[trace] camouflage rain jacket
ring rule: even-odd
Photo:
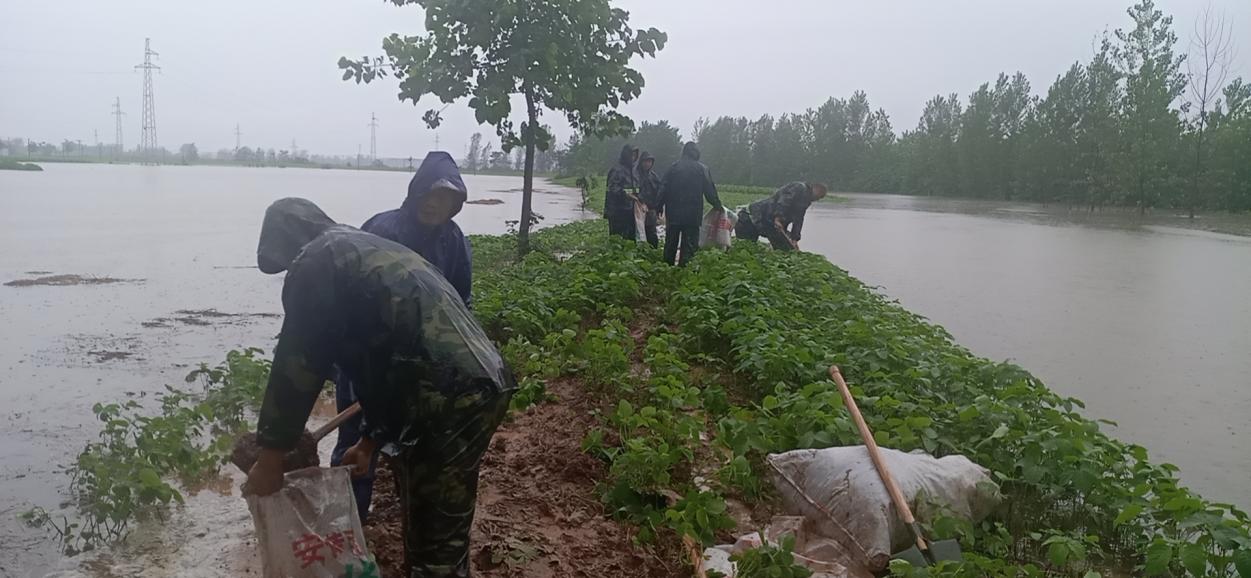
[[[797,242],[801,239],[801,234],[806,212],[813,201],[813,191],[803,182],[792,182],[778,189],[770,196],[752,203],[748,208],[753,224],[761,231],[776,229],[775,219],[780,219],[783,230],[793,240]]]
[[[515,386],[511,373],[458,294],[440,272],[414,252],[397,243],[334,222],[315,205],[305,199],[289,198],[276,201],[266,212],[258,248],[258,267],[269,275],[287,270],[282,296],[285,315],[258,424],[258,442],[264,447],[285,450],[293,447],[334,364],[352,380],[366,419],[362,432],[382,444],[415,445],[422,442],[430,407],[446,407],[448,399],[513,390]]]

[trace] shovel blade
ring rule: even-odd
[[[954,540],[943,540],[929,543],[929,551],[934,563],[942,561],[962,561],[962,554],[958,541]],[[913,546],[896,554],[892,558],[906,561],[915,566],[928,566],[932,564],[917,546]]]

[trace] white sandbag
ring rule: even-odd
[[[699,247],[715,247],[727,250],[730,246],[732,234],[737,221],[737,215],[722,208],[720,209],[714,207],[705,214],[701,226],[700,232]]]
[[[830,541],[814,535],[807,529],[812,525],[805,518],[798,516],[775,516],[763,532],[752,532],[739,536],[733,545],[725,545],[704,549],[702,567],[705,572],[717,571],[729,578],[737,577],[737,564],[729,558],[734,555],[759,547],[766,542],[776,547],[786,537],[792,537],[794,563],[812,570],[811,578],[872,578],[872,574],[849,564],[841,549],[826,557],[814,557],[809,554],[829,554],[829,548],[821,548]]]
[[[779,491],[787,511],[800,514],[814,523],[819,534],[837,539],[851,550],[863,550],[866,567],[877,572],[885,568],[892,553],[906,548],[911,542],[909,531],[902,522],[864,446],[852,446],[812,450],[799,450],[767,456],[775,486]],[[963,456],[953,455],[938,459],[923,453],[908,453],[880,447],[883,459],[919,521],[930,522],[938,512],[976,522],[987,516],[1000,500],[998,490],[985,469]],[[847,544],[848,533],[855,544]]]
[[[368,553],[355,500],[352,493],[349,468],[308,468],[286,473],[284,486],[276,493],[262,497],[248,495],[247,501],[256,531],[264,578],[352,578],[379,577],[379,571],[373,557]]]
[[[640,243],[646,243],[646,217],[649,209],[641,202],[633,201],[633,211],[636,230],[636,241]]]

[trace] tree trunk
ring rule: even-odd
[[[1196,136],[1196,158],[1191,190],[1187,200],[1189,219],[1193,220],[1195,217],[1195,207],[1201,195],[1203,148],[1205,132],[1205,127],[1201,125]],[[1200,116],[1203,117],[1205,113],[1201,109]],[[1205,124],[1207,121],[1200,121]]]
[[[525,256],[530,250],[529,238],[532,216],[532,201],[535,153],[535,134],[537,127],[537,109],[532,95],[526,91],[528,124],[523,133],[525,148],[522,212],[518,230],[518,246],[519,256]]]

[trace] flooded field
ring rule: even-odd
[[[951,331],[956,341],[988,359],[1013,361],[1034,373],[1056,392],[1084,400],[1088,416],[1118,422],[1109,432],[1117,438],[1145,446],[1154,460],[1180,465],[1182,481],[1209,499],[1251,508],[1251,327],[1251,238],[1214,231],[1251,233],[1251,216],[1204,215],[1194,221],[1162,210],[1143,218],[1128,210],[1092,214],[1030,204],[875,195],[851,195],[848,203],[818,206],[809,213],[804,229],[804,249],[822,254],[858,278]]]
[[[235,490],[242,476],[229,466],[215,490],[200,492],[162,528],[141,524],[126,548],[69,562],[60,560],[45,533],[20,526],[16,515],[36,504],[53,509],[64,499],[64,467],[98,431],[90,405],[175,384],[200,363],[216,364],[230,348],[271,345],[279,327],[281,276],[264,276],[255,269],[255,247],[263,209],[284,195],[309,197],[340,222],[357,225],[373,214],[400,204],[409,174],[328,170],[48,164],[44,173],[0,172],[0,431],[0,568],[0,576],[121,576],[125,575],[246,576],[253,558],[247,509]],[[1089,415],[1118,421],[1114,435],[1146,446],[1157,459],[1179,464],[1183,480],[1209,498],[1249,506],[1251,409],[1251,238],[1197,229],[1167,214],[1143,220],[1128,214],[1085,215],[1031,205],[852,194],[850,202],[815,207],[806,222],[804,245],[950,330],[960,343],[991,359],[1011,359],[1037,374],[1056,391],[1086,400]],[[467,176],[471,202],[456,219],[468,233],[500,233],[519,213],[521,180],[513,177]],[[542,182],[534,199],[545,226],[590,216],[578,210],[578,192]],[[1201,218],[1199,229],[1249,231],[1247,218]]]
[[[93,403],[121,399],[127,391],[154,392],[165,384],[182,385],[184,376],[201,363],[217,364],[231,347],[270,346],[279,326],[281,276],[265,276],[255,269],[256,243],[264,208],[276,198],[301,195],[319,204],[334,219],[355,225],[402,202],[410,174],[397,172],[205,167],[160,167],[48,164],[44,173],[0,172],[0,356],[0,455],[0,560],[0,576],[42,576],[56,563],[55,549],[43,532],[22,527],[16,516],[36,504],[53,510],[62,500],[67,478],[60,471],[99,430],[90,409]],[[471,200],[487,202],[467,205],[456,220],[467,233],[501,233],[520,214],[520,178],[467,175]],[[577,192],[541,182],[534,204],[545,226],[582,218]],[[211,492],[203,492],[190,502],[207,515],[238,516],[250,533],[246,509],[236,495],[224,506],[216,506]],[[180,562],[209,576],[231,574],[195,561],[194,555]],[[187,536],[221,529],[207,524]]]

